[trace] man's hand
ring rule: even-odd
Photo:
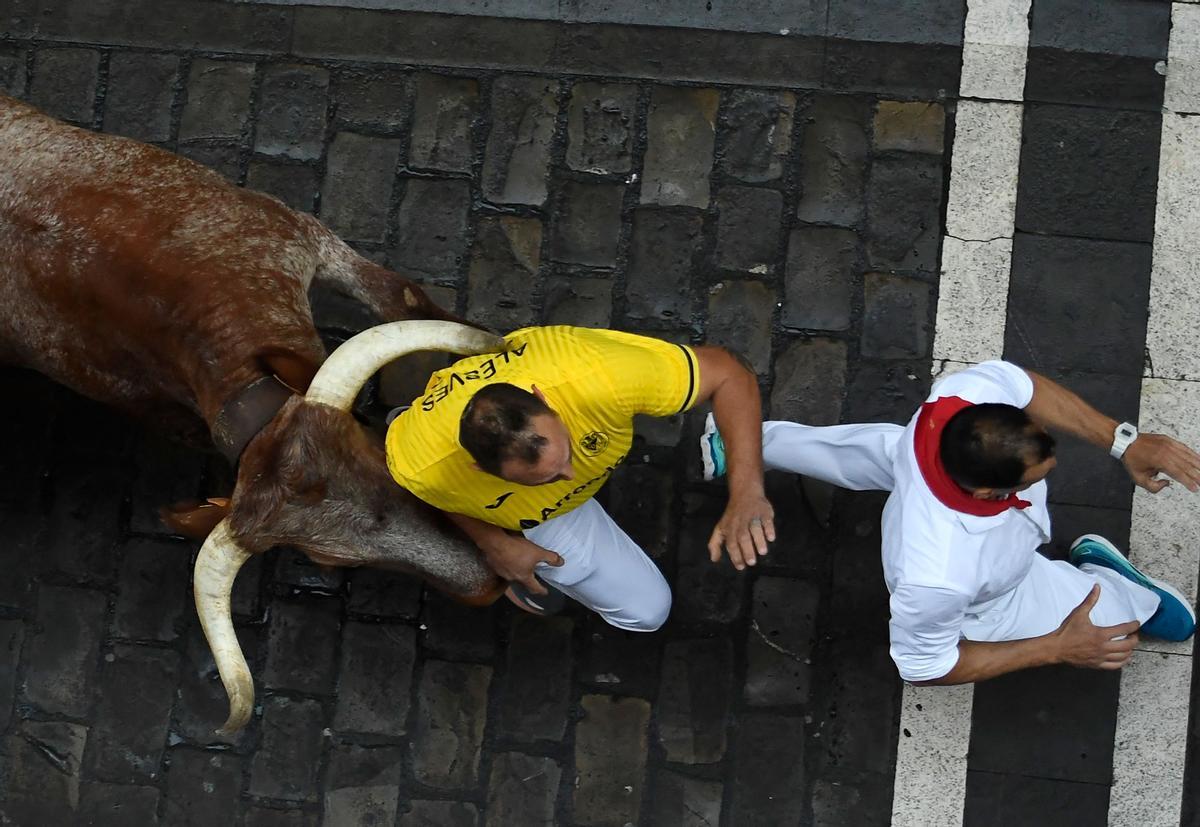
[[[506,580],[519,582],[532,593],[547,595],[547,590],[534,575],[536,564],[543,562],[556,567],[564,565],[561,556],[540,546],[521,536],[506,535],[505,538],[488,544],[483,550],[488,563],[498,576]]]
[[[1078,607],[1069,614],[1054,634],[1059,651],[1057,660],[1074,666],[1107,670],[1119,669],[1127,663],[1138,641],[1137,631],[1141,625],[1136,621],[1105,627],[1096,626],[1090,621],[1089,613],[1098,600],[1102,588],[1097,584]]]
[[[1136,484],[1153,493],[1157,493],[1169,484],[1168,480],[1155,478],[1162,472],[1182,484],[1193,493],[1200,490],[1200,456],[1182,443],[1165,435],[1146,433],[1138,436],[1126,449],[1122,457],[1123,463]]]
[[[731,496],[726,509],[711,536],[708,545],[711,560],[714,564],[720,560],[722,547],[724,546],[735,569],[740,570],[756,564],[758,556],[765,556],[768,551],[768,542],[775,541],[776,535],[773,520],[773,507],[761,492],[753,495]]]

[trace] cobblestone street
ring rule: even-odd
[[[228,495],[233,473],[218,455],[178,444],[29,372],[5,369],[0,488],[0,646],[0,822],[18,825],[401,825],[405,827],[887,825],[891,819],[903,688],[888,654],[888,599],[879,562],[881,494],[852,494],[780,474],[768,477],[781,535],[763,564],[743,574],[708,561],[705,543],[724,505],[724,485],[702,482],[696,445],[705,412],[642,422],[634,449],[599,498],[668,576],[676,601],[666,627],[652,635],[619,631],[575,605],[555,619],[531,618],[502,601],[489,610],[465,608],[403,576],[373,570],[321,569],[288,548],[254,558],[237,579],[233,611],[259,692],[253,722],[232,740],[215,736],[228,704],[192,604],[190,571],[197,545],[166,534],[156,509],[179,498]],[[79,3],[66,0],[11,0],[0,7],[0,88],[72,123],[161,145],[318,217],[369,258],[420,281],[441,305],[501,332],[537,323],[613,327],[682,342],[726,344],[745,355],[759,376],[768,417],[809,423],[907,421],[930,388],[961,61],[964,3],[924,2],[901,34],[871,16],[900,17],[885,2],[814,3],[813,29],[789,35],[191,0]],[[1013,301],[1005,355],[1089,392],[1093,402],[1136,415],[1145,336],[1163,79],[1151,94],[1129,82],[1103,106],[1075,106],[1092,88],[1026,109],[1022,182],[1013,263]],[[1082,525],[1128,543],[1132,487],[1119,469],[1087,456],[1088,477],[1057,481],[1058,547]],[[359,408],[381,430],[387,408],[412,401],[443,357],[413,356],[389,367]],[[1113,196],[1075,222],[1077,168],[1053,144],[1097,139],[1088,160],[1114,175]],[[315,292],[313,312],[330,348],[375,320],[347,298]],[[1072,670],[1006,696],[1072,695],[1116,705],[1115,672],[1074,683]],[[1115,330],[1089,339],[1074,308],[1084,270]],[[1047,774],[1096,785],[1106,808],[1112,760]],[[1015,763],[973,741],[971,769],[1003,776]],[[1029,88],[1060,66],[1033,30]],[[1001,725],[980,696],[1010,691],[997,681],[976,696],[975,729]],[[1104,57],[1141,71],[1160,57],[1111,49]],[[1111,727],[1095,749],[1111,760]],[[1066,273],[1060,289],[1033,274]],[[1079,750],[1069,737],[1053,755]]]

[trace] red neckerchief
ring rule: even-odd
[[[976,516],[996,516],[1011,508],[1026,508],[1032,504],[1018,498],[1015,493],[1002,500],[977,499],[950,478],[941,460],[939,451],[942,432],[946,424],[956,413],[973,404],[958,397],[951,396],[924,403],[919,414],[915,433],[914,446],[918,466],[929,489],[940,502],[952,510]]]

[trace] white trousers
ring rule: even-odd
[[[560,555],[564,562],[559,568],[540,562],[536,568],[538,576],[572,598],[601,615],[608,624],[631,631],[655,631],[666,621],[672,602],[670,587],[657,567],[637,544],[624,532],[596,501],[591,499],[568,513],[548,520],[522,533],[529,540]]]
[[[1106,568],[1085,564],[1078,568],[1065,561],[1052,561],[1037,553],[1027,576],[1016,588],[977,608],[979,612],[969,615],[962,634],[969,640],[988,641],[1016,640],[1043,635],[1057,629],[1067,615],[1081,603],[1095,583],[1101,583],[1101,596],[1089,615],[1095,625],[1108,626],[1135,620],[1143,623],[1154,613],[1159,601],[1156,594]],[[849,489],[892,491],[895,485],[893,469],[899,441],[905,427],[888,423],[814,427],[788,422],[765,422],[763,428],[764,463],[768,469],[789,471]]]

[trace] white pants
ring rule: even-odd
[[[970,640],[987,641],[1015,640],[1043,635],[1057,629],[1067,615],[1083,601],[1094,583],[1101,583],[1101,596],[1089,614],[1093,623],[1104,627],[1134,620],[1145,622],[1157,608],[1159,600],[1156,594],[1106,568],[1085,564],[1078,568],[1065,561],[1052,561],[1038,554],[1027,576],[1016,588],[977,608],[964,625],[963,636]],[[814,427],[788,422],[766,422],[763,426],[764,463],[768,469],[790,471],[853,490],[893,491],[895,483],[893,469],[898,444],[905,427],[888,423]]]
[[[642,550],[613,520],[595,500],[588,501],[564,515],[552,518],[522,533],[529,540],[560,555],[564,565],[557,567],[540,562],[535,569],[539,577],[565,594],[601,615],[608,624],[631,631],[655,631],[666,621],[672,602],[670,587],[657,567]]]

